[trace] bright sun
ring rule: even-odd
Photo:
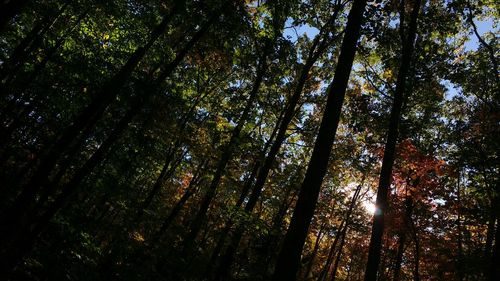
[[[363,204],[364,209],[365,207],[366,212],[372,215],[374,214],[376,209],[375,204],[372,203],[368,201],[364,201]]]

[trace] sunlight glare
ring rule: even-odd
[[[368,201],[364,201],[363,204],[363,206],[366,212],[372,215],[374,214],[376,209],[375,204],[372,204],[374,203]]]

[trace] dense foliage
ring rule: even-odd
[[[294,280],[500,280],[500,144],[499,3],[495,0],[470,1],[466,0],[256,0],[146,0],[108,1],[86,0],[8,0],[0,2],[0,280]]]

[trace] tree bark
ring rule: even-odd
[[[314,266],[314,261],[318,251],[321,240],[323,236],[322,236],[325,226],[325,224],[323,223],[320,228],[316,237],[316,240],[314,245],[313,250],[311,254],[309,262],[307,264],[306,270],[303,277],[305,278],[303,279],[308,279],[308,277],[312,269],[313,264]]]
[[[42,158],[36,170],[31,178],[23,188],[23,190],[16,200],[13,210],[18,210],[30,205],[36,194],[47,183],[49,175],[56,165],[59,160],[81,132],[95,125],[106,109],[113,101],[117,96],[121,87],[131,75],[133,71],[154,43],[166,29],[175,11],[172,11],[169,15],[165,16],[162,21],[153,31],[148,42],[143,46],[138,48],[132,55],[127,62],[121,69],[103,88],[93,101],[77,116],[72,124],[64,130],[61,136]],[[201,36],[195,36],[190,41],[187,46],[178,53],[176,59],[169,65],[170,72],[172,72],[182,58],[183,59],[187,52]],[[193,39],[196,39],[193,43]]]
[[[37,170],[25,186],[13,205],[6,214],[3,219],[8,225],[13,223],[15,224],[17,214],[22,214],[24,210],[29,210],[36,200],[36,194],[45,188],[50,184],[48,177],[51,171],[55,166],[58,160],[64,152],[64,148],[70,145],[80,129],[89,129],[89,121],[93,126],[97,121],[96,116],[91,109],[97,109],[99,117],[105,110],[100,104],[94,104],[98,100],[103,98],[96,98],[93,104],[89,105],[77,119],[77,121],[70,126],[56,144],[50,151],[53,152],[48,154],[41,162]],[[193,46],[203,35],[214,21],[214,18],[201,28],[177,54],[175,59],[167,66],[163,73],[162,78],[164,78],[166,73],[171,73],[182,60]],[[145,52],[145,50],[135,53],[133,57],[127,63],[128,67],[124,67],[118,76],[122,78],[128,77],[131,73],[132,69],[136,66],[139,61],[138,55],[141,59]],[[118,93],[118,91],[110,89],[113,100]],[[122,74],[127,68],[131,72],[127,74]],[[151,39],[150,41],[151,45],[155,41]],[[156,85],[163,80],[156,81]],[[84,119],[88,116],[91,120]],[[106,93],[109,99],[110,94]],[[162,23],[165,25],[169,22]],[[84,136],[80,136],[82,139]]]
[[[116,141],[125,129],[139,108],[136,106],[134,111],[129,111],[120,121],[105,141],[76,173],[72,178],[62,189],[62,191],[44,213],[37,217],[37,210],[25,210],[20,218],[12,223],[13,230],[5,233],[2,241],[2,257],[0,261],[2,272],[8,275],[26,254],[30,252],[39,234],[44,231],[49,222],[58,211],[68,203],[70,199],[77,191],[80,184],[83,180],[103,158],[107,152]]]
[[[248,118],[262,83],[265,73],[267,70],[267,58],[272,44],[266,43],[259,59],[256,76],[251,90],[244,109],[238,121],[237,125],[233,130],[229,141],[224,148],[222,154],[207,191],[202,200],[200,207],[193,220],[188,234],[183,243],[183,247],[186,249],[191,248],[201,228],[202,223],[206,216],[206,214],[212,201],[215,196],[217,188],[228,164],[231,158],[241,132]]]
[[[328,46],[328,33],[322,28],[323,34],[318,34],[315,38],[306,60],[300,72],[295,89],[289,100],[275,140],[272,145],[262,167],[259,171],[256,181],[248,202],[244,208],[248,211],[252,211],[256,204],[259,198],[275,159],[283,143],[286,139],[286,132],[295,114],[297,105],[299,102],[304,87],[309,77],[309,73],[312,67],[319,57],[326,49]],[[334,22],[341,8],[339,4],[334,13],[328,22],[330,24]]]
[[[47,51],[41,62],[34,65],[34,70],[30,73],[28,78],[21,81],[21,85],[10,91],[13,96],[12,100],[9,102],[8,107],[14,107],[16,103],[24,103],[23,96],[24,91],[30,87],[32,83],[45,67],[49,61],[63,43],[69,34],[74,30],[87,14],[89,10],[87,10],[79,16],[77,20],[72,26],[68,32],[59,38],[55,44],[50,48]],[[0,146],[7,146],[9,143],[15,130],[19,128],[19,126],[25,118],[24,117],[30,113],[34,109],[37,102],[36,101],[40,94],[38,93],[32,93],[31,101],[27,99],[28,105],[18,105],[19,109],[15,110],[12,108],[6,108],[2,115],[6,114],[2,119],[4,120],[8,120],[6,124],[0,128]],[[0,158],[0,163],[4,162],[7,156],[2,155]],[[14,116],[9,119],[6,115],[12,115]],[[8,151],[3,152],[7,153]]]
[[[39,21],[19,44],[18,44],[4,64],[2,66],[0,72],[0,82],[11,79],[10,77],[17,72],[16,70],[21,63],[25,61],[26,57],[35,49],[39,46],[36,43],[41,41],[41,39],[50,28],[60,17],[69,5],[69,2],[65,2],[58,10],[55,14],[50,14],[46,15],[43,19]],[[4,83],[7,84],[7,81]]]
[[[366,4],[366,0],[355,0],[349,14],[346,29],[341,48],[340,54],[335,73],[334,80],[330,86],[327,103],[317,138],[304,180],[301,187],[300,192],[293,216],[281,250],[278,259],[273,278],[275,280],[295,280],[300,262],[300,257],[311,219],[313,215],[323,178],[326,172],[328,162],[335,135],[340,119],[340,115],[348,81],[353,63],[357,42],[359,38],[361,24],[363,19],[363,14]]]
[[[208,162],[207,160],[200,163],[197,169],[183,195],[175,205],[170,212],[163,222],[160,228],[154,236],[152,240],[153,244],[158,241],[165,232],[170,226],[171,224],[180,212],[187,201],[196,191],[196,186],[197,186]]]
[[[417,28],[417,18],[420,10],[421,0],[414,0],[408,32],[403,43],[401,62],[397,79],[395,94],[389,122],[389,125],[380,175],[376,203],[376,211],[374,216],[367,264],[364,281],[375,281],[379,267],[382,244],[382,239],[384,228],[384,218],[387,207],[387,197],[392,178],[392,171],[395,155],[395,149],[398,137],[399,121],[404,98],[407,76],[410,68]],[[404,24],[403,22],[399,25],[403,28]]]

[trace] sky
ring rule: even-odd
[[[315,37],[320,31],[316,28],[312,27],[308,25],[304,25],[296,27],[291,27],[293,22],[289,19],[286,23],[286,28],[284,32],[285,37],[286,37],[293,41],[297,40],[298,36],[301,36],[305,34],[311,39]],[[494,27],[494,23],[492,20],[488,21],[480,20],[474,20],[478,30],[478,32],[482,37],[485,33],[492,32],[496,34],[500,34],[500,29],[498,26]],[[471,32],[468,40],[465,44],[465,51],[471,51],[476,50],[479,46],[479,42],[471,28],[470,32]],[[446,99],[450,99],[457,95],[459,90],[457,87],[448,81],[443,81],[443,83],[447,88],[447,92],[445,96]]]

